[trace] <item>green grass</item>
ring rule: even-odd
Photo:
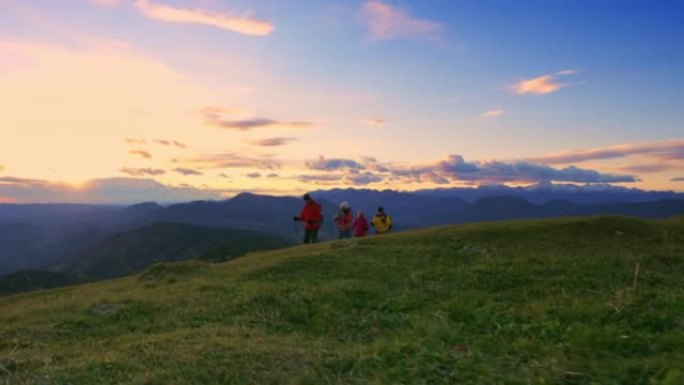
[[[195,261],[155,265],[139,276],[74,287],[0,298],[0,380],[8,384],[413,384],[684,384],[684,217],[651,222],[619,217],[491,223],[444,227],[253,254],[226,264],[213,265]]]

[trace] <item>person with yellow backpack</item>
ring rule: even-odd
[[[371,224],[375,229],[376,234],[383,234],[388,232],[392,230],[392,220],[391,216],[386,213],[385,212],[383,207],[379,207],[371,222]]]

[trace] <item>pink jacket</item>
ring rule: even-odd
[[[357,237],[361,237],[365,236],[369,229],[369,224],[365,217],[364,216],[360,216],[358,217],[357,217],[353,224],[354,234]]]

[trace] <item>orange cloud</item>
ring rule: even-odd
[[[375,127],[382,127],[386,125],[387,121],[383,119],[366,119],[362,121],[362,123],[368,126]]]
[[[128,152],[131,154],[141,156],[142,158],[149,159],[152,157],[150,153],[144,150],[133,150]]]
[[[632,143],[605,147],[586,149],[567,151],[545,155],[543,156],[525,159],[526,161],[545,164],[566,164],[583,162],[593,160],[599,160],[623,158],[640,155],[652,157],[661,161],[665,161],[680,160],[684,159],[684,140],[677,139],[658,142]]]
[[[552,93],[558,91],[567,85],[565,84],[556,82],[553,75],[546,75],[535,78],[521,81],[513,86],[512,88],[514,92],[520,95],[529,94],[539,95]]]
[[[119,170],[122,173],[132,176],[142,177],[143,176],[153,176],[162,175],[166,173],[165,171],[160,169],[146,168],[134,168],[126,167]]]
[[[274,138],[269,138],[257,140],[250,141],[249,143],[256,146],[269,147],[283,146],[289,143],[297,140],[296,138],[282,137],[278,137]]]
[[[149,18],[170,22],[203,24],[250,36],[267,36],[274,32],[275,28],[271,23],[256,19],[244,14],[212,12],[199,9],[187,9],[179,8],[158,4],[154,4],[147,0],[137,0],[135,3],[136,8]]]
[[[505,112],[505,110],[501,109],[495,109],[497,110],[492,110],[484,113],[480,115],[480,118],[490,118],[500,116],[504,114]]]
[[[395,38],[410,37],[415,37],[430,40],[438,40],[443,32],[443,26],[439,23],[432,21],[413,18],[404,10],[379,1],[366,1],[361,8],[359,15],[360,21],[366,25],[370,38],[374,40],[386,40]]]

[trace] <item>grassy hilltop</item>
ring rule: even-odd
[[[650,221],[618,217],[509,222],[451,226],[253,254],[229,263],[212,265],[197,261],[155,265],[141,275],[87,285],[0,298],[0,383],[11,384],[409,384],[684,384],[684,218]]]

